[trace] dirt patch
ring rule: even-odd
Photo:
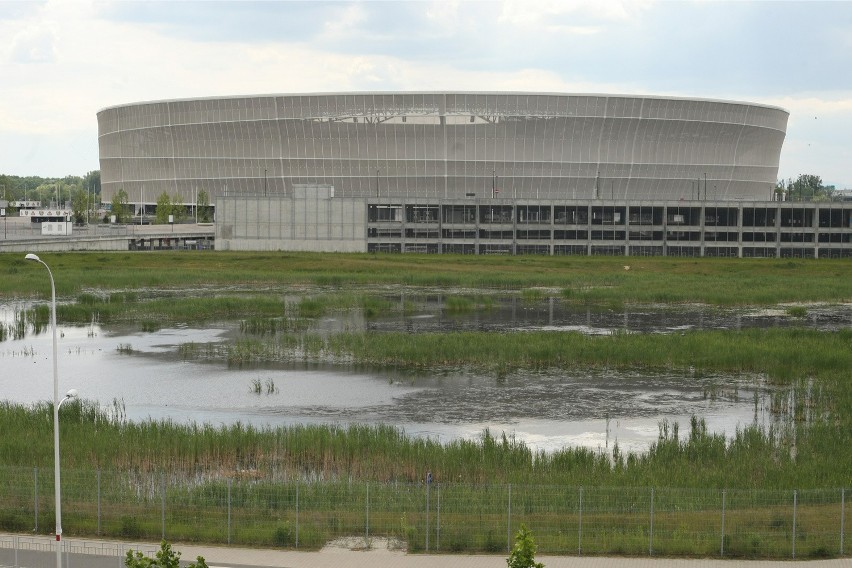
[[[328,542],[320,551],[324,553],[329,553],[359,551],[375,553],[405,553],[407,549],[407,544],[400,539],[383,537],[374,537],[352,536],[338,538]]]

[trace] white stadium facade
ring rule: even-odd
[[[142,102],[106,108],[98,113],[102,198],[106,202],[121,189],[138,208],[150,209],[163,192],[192,204],[198,192],[207,192],[216,208],[216,248],[236,250],[299,250],[506,254],[599,254],[721,256],[850,256],[851,203],[785,203],[774,200],[774,187],[789,114],[781,108],[745,102],[642,96],[533,93],[451,92],[379,92],[246,96]]]

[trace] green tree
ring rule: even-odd
[[[94,170],[86,173],[82,180],[82,186],[87,190],[91,191],[93,195],[100,195],[101,191],[101,175],[100,170]]]
[[[132,549],[128,551],[125,560],[125,567],[130,568],[179,568],[181,553],[173,551],[170,544],[164,540],[161,543],[161,548],[156,554],[155,560],[146,557],[140,552],[134,552]],[[208,567],[203,557],[199,556],[194,563],[190,563],[186,568],[208,568]]]
[[[123,223],[130,221],[130,212],[128,204],[128,195],[124,189],[120,189],[113,197],[112,202],[112,213],[116,218],[116,222]]]
[[[83,224],[87,218],[87,213],[91,208],[89,192],[84,189],[77,186],[73,191],[71,196],[72,214],[75,224]]]
[[[202,191],[198,192],[196,205],[197,209],[197,214],[198,222],[203,223],[209,223],[212,219],[212,213],[209,200],[209,196],[206,191]]]
[[[156,224],[163,224],[168,222],[169,215],[171,215],[173,206],[170,196],[165,191],[157,198],[156,213]]]
[[[521,524],[515,539],[515,544],[507,561],[508,568],[544,568],[544,564],[535,562],[534,558],[536,550],[536,546],[531,533],[524,524]]]
[[[809,174],[800,174],[795,181],[791,179],[788,180],[788,199],[794,201],[803,201],[826,200],[826,192],[820,176]]]
[[[184,221],[188,216],[186,207],[183,203],[183,199],[176,194],[172,198],[172,214],[176,223]]]

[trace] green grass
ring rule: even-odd
[[[771,305],[788,302],[840,302],[852,299],[849,283],[852,278],[852,263],[846,260],[632,258],[630,272],[623,271],[623,259],[603,257],[496,257],[484,256],[218,252],[201,255],[171,252],[153,252],[144,254],[75,252],[43,254],[55,276],[58,296],[70,297],[124,290],[209,289],[233,287],[272,289],[306,285],[337,288],[368,287],[379,285],[519,291],[540,287],[560,288],[568,300],[582,303],[637,302],[677,303],[694,302],[722,305]],[[43,268],[24,261],[22,254],[0,253],[0,297],[48,297],[50,288]]]
[[[160,537],[157,477],[166,471],[173,486],[168,498],[181,511],[169,520],[176,539],[224,542],[221,503],[226,479],[236,481],[234,542],[268,546],[294,545],[293,485],[280,489],[280,479],[340,483],[304,488],[301,545],[319,547],[329,538],[362,529],[366,481],[375,484],[373,498],[389,502],[374,511],[375,533],[403,537],[414,551],[424,550],[425,525],[419,504],[423,497],[416,485],[428,469],[445,485],[443,550],[495,552],[505,546],[504,484],[516,484],[516,515],[532,528],[542,550],[565,553],[577,550],[577,488],[587,487],[589,500],[584,516],[584,553],[645,554],[649,542],[643,508],[649,487],[661,488],[657,554],[707,556],[719,551],[718,494],[730,488],[727,552],[736,557],[786,557],[790,548],[787,496],[792,489],[815,491],[852,485],[848,448],[852,447],[852,333],[789,329],[586,336],[574,333],[310,333],[311,322],[340,310],[359,310],[365,317],[417,311],[421,295],[440,289],[448,314],[488,309],[496,294],[511,295],[533,303],[555,293],[562,302],[608,307],[634,303],[672,305],[696,302],[722,306],[840,303],[852,300],[852,264],[846,260],[632,259],[630,272],[623,270],[623,258],[487,257],[255,253],[184,254],[163,252],[140,255],[123,253],[62,253],[43,255],[56,277],[60,322],[85,324],[133,321],[149,332],[171,322],[239,321],[243,337],[226,344],[184,344],[178,350],[185,359],[218,359],[230,365],[264,365],[284,361],[336,362],[386,368],[427,369],[457,368],[501,374],[553,369],[616,368],[699,376],[704,372],[758,376],[772,389],[769,425],[743,428],[728,439],[707,432],[699,418],[682,434],[662,424],[659,441],[646,453],[605,455],[577,447],[544,454],[499,434],[447,443],[411,438],[391,426],[301,426],[273,428],[126,421],[120,402],[106,409],[86,401],[62,406],[63,469],[89,471],[78,479],[62,478],[74,503],[67,523],[80,533],[93,534],[91,467],[116,471],[118,501],[106,505],[105,534],[127,538]],[[29,407],[0,402],[0,478],[21,479],[1,486],[0,529],[28,532],[32,523],[20,514],[33,497],[5,489],[21,486],[34,467],[48,473],[52,465],[52,423],[49,403]],[[43,270],[14,253],[0,255],[0,298],[48,298],[50,287]],[[839,505],[802,502],[798,557],[836,555],[836,543],[823,537]],[[41,303],[0,330],[0,340],[45,328],[50,310]],[[391,302],[376,291],[392,287],[415,291]],[[788,317],[806,318],[807,306],[786,307]],[[39,527],[50,527],[50,504],[46,498]],[[683,501],[671,500],[672,487],[692,492]],[[544,487],[561,488],[541,502],[534,501]],[[128,478],[135,481],[137,500],[127,500]],[[269,392],[275,384],[256,384],[255,393]],[[330,502],[319,502],[319,494],[336,496]],[[593,508],[595,491],[602,503]]]

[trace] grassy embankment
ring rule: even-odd
[[[673,303],[696,302],[718,305],[770,305],[795,302],[835,302],[852,300],[852,264],[845,260],[776,260],[517,256],[513,257],[280,253],[228,253],[194,254],[165,252],[161,253],[58,253],[41,255],[54,272],[59,297],[74,297],[83,292],[138,290],[217,290],[236,288],[266,292],[297,289],[301,286],[364,288],[376,292],[380,286],[408,286],[450,289],[465,288],[489,291],[518,291],[542,286],[564,291],[567,300],[588,303]],[[49,291],[42,268],[23,260],[23,254],[0,254],[0,297],[48,297]]]

